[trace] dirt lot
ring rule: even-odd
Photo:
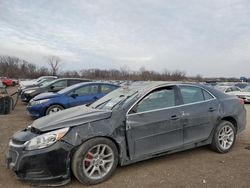
[[[220,187],[250,187],[250,150],[244,149],[248,146],[250,146],[250,105],[245,105],[248,113],[248,122],[247,129],[241,134],[238,137],[234,147],[230,153],[226,154],[219,154],[212,151],[206,147],[203,147],[154,159],[123,167],[119,167],[116,171],[113,177],[106,182],[92,187],[103,187],[116,188],[131,187],[129,188],[138,187],[209,187],[213,188]],[[30,124],[33,120],[26,114],[25,105],[19,102],[15,110],[10,115],[0,116],[0,187],[32,187],[26,182],[18,181],[12,173],[8,170],[5,167],[4,159],[8,141],[12,134]],[[73,179],[72,182],[64,187],[84,187],[77,180]],[[15,88],[11,88],[9,92],[13,92]]]

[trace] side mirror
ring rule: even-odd
[[[74,93],[70,95],[72,98],[75,98],[79,95],[75,93]]]
[[[52,85],[50,88],[50,90],[52,90],[56,87]]]

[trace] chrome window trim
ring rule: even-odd
[[[166,85],[162,85],[155,87],[141,97],[137,100],[136,101],[129,109],[126,113],[126,117],[129,117],[130,116],[144,114],[149,112],[153,112],[157,111],[170,109],[175,108],[191,105],[196,104],[204,103],[210,101],[218,99],[210,92],[206,89],[202,87],[196,85],[186,84],[175,84],[177,85],[168,84]],[[143,98],[151,92],[156,89],[164,87],[168,87],[166,86],[187,86],[196,87],[206,91],[207,92],[213,97],[212,99],[201,101],[185,104],[178,105],[170,107],[156,109],[154,110],[150,110],[142,112],[135,113],[131,114],[128,114],[131,109]]]

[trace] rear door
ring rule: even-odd
[[[180,90],[183,100],[184,105],[183,106],[181,114],[182,118],[181,123],[182,121],[183,127],[184,145],[187,144],[196,143],[207,139],[211,133],[216,122],[219,106],[218,108],[219,103],[215,97],[207,91],[200,87],[192,86],[187,86],[184,85],[180,86]]]
[[[129,151],[131,159],[135,159],[139,157],[160,153],[168,150],[180,147],[183,145],[183,128],[180,122],[180,107],[177,106],[179,102],[178,101],[177,91],[175,86],[169,86],[152,91],[143,98],[133,106],[127,115],[126,126],[127,139],[129,148]]]
[[[93,84],[89,85],[85,85],[78,88],[71,92],[67,95],[69,99],[69,107],[78,106],[76,105],[90,104],[92,103],[101,97],[100,92],[99,84]]]

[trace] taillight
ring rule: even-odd
[[[239,101],[240,99],[240,104],[244,105],[244,100],[240,98]]]

